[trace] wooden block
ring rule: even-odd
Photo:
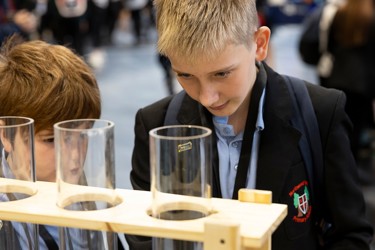
[[[272,202],[272,192],[270,191],[261,190],[249,189],[240,189],[238,193],[238,200],[242,202],[250,202],[264,204],[271,204]]]

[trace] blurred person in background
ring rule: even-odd
[[[45,14],[41,17],[41,21],[39,29],[39,32],[42,39],[47,41],[51,39],[50,37],[45,37],[46,31],[50,31],[52,35],[52,42],[69,47],[76,53],[80,55],[84,55],[84,35],[87,26],[84,16],[87,11],[87,0],[47,0],[47,9]]]
[[[105,43],[111,45],[113,42],[113,33],[115,29],[121,12],[124,8],[122,0],[110,0],[109,3],[106,14],[106,21],[105,23],[107,31],[105,35],[105,40],[104,38]]]
[[[98,71],[102,70],[105,64],[106,60],[106,54],[104,46],[112,43],[112,35],[116,25],[120,12],[123,8],[122,1],[118,0],[88,0],[88,10],[86,16],[89,25],[88,34],[89,41],[88,42],[89,51],[88,49],[87,60],[88,64]]]
[[[29,40],[31,34],[35,32],[38,25],[37,18],[32,11],[35,7],[34,3],[30,1],[17,1],[19,2],[8,0],[0,0],[0,44],[8,37],[14,34],[18,34],[22,36],[25,40]]]
[[[96,70],[101,70],[105,63],[106,57],[104,45],[111,42],[111,38],[120,12],[123,7],[121,0],[48,0],[48,5],[46,13],[41,17],[40,33],[43,40],[49,40],[53,43],[70,47],[78,54],[84,57],[89,65]],[[46,36],[49,30],[53,36],[49,37]]]
[[[132,26],[132,30],[134,38],[134,45],[140,45],[143,41],[143,36],[142,32],[145,26],[144,25],[142,13],[145,8],[147,7],[148,1],[149,0],[125,0],[125,9],[130,12],[131,16]]]
[[[347,98],[346,110],[354,125],[352,144],[352,149],[355,156],[358,160],[361,148],[367,146],[363,138],[364,132],[368,129],[374,128],[374,121],[372,103],[375,96],[375,33],[374,0],[346,0],[338,9],[333,19],[329,33],[328,40],[328,50],[334,58],[331,72],[326,76],[320,76],[320,82],[322,86],[343,90],[346,94]]]
[[[105,64],[106,56],[105,51],[103,48],[104,40],[103,42],[104,36],[103,38],[106,23],[107,13],[107,9],[109,5],[110,0],[88,0],[88,10],[86,14],[86,17],[88,21],[88,32],[89,44],[91,47],[90,51],[88,52],[87,59],[88,64],[97,70],[101,70]]]

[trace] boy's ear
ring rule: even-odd
[[[12,148],[10,140],[6,138],[5,133],[6,132],[2,129],[0,129],[0,141],[3,146],[5,151],[7,152],[11,152],[12,150]],[[0,125],[4,125],[3,121],[0,120]],[[0,153],[1,155],[1,151]]]
[[[256,31],[254,35],[254,39],[256,44],[256,59],[257,61],[261,61],[265,60],[267,56],[269,43],[270,39],[271,32],[269,28],[265,26],[262,26]]]

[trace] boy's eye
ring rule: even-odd
[[[215,73],[215,76],[222,78],[228,77],[230,75],[230,71],[222,71],[224,72],[219,72]]]
[[[41,139],[44,141],[42,142],[49,143],[54,143],[54,137],[48,137]]]
[[[190,74],[182,73],[177,73],[177,77],[184,78],[189,78],[192,76]]]

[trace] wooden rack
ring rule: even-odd
[[[242,189],[239,193],[239,200],[235,200],[212,198],[212,204],[213,210],[209,216],[199,219],[179,221],[162,220],[151,217],[149,210],[152,199],[151,192],[120,189],[114,191],[115,197],[108,198],[119,204],[107,209],[92,211],[69,211],[57,206],[57,183],[39,182],[34,183],[0,178],[0,193],[8,192],[19,192],[29,194],[28,198],[22,200],[7,202],[0,202],[0,220],[7,220],[40,224],[45,224],[64,227],[74,227],[94,230],[120,232],[128,234],[204,242],[204,250],[213,250],[229,249],[233,250],[246,249],[271,249],[271,236],[287,214],[287,206],[280,204],[271,204],[272,193],[268,191]],[[102,189],[76,185],[77,193],[87,192],[102,194]],[[101,197],[106,201],[105,195]]]

